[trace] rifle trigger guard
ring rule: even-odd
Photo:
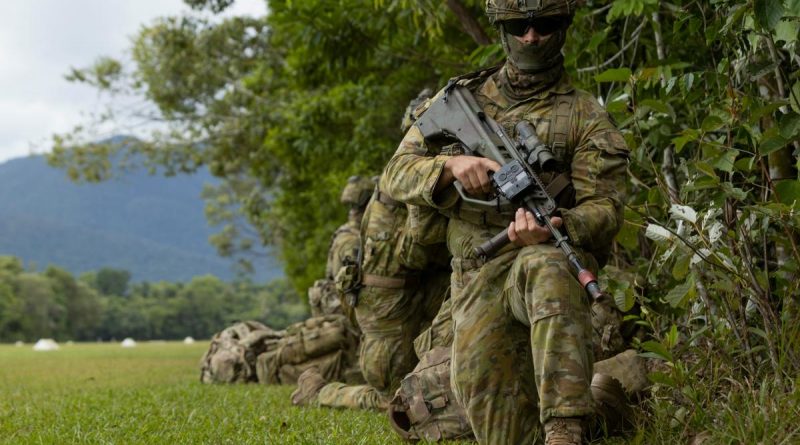
[[[498,195],[497,198],[490,200],[484,200],[473,198],[468,195],[459,181],[455,181],[453,184],[457,191],[460,197],[466,202],[479,206],[491,208],[499,208],[501,204],[502,197]]]

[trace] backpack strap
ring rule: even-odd
[[[552,150],[557,159],[565,159],[569,135],[572,122],[572,117],[574,110],[577,97],[577,93],[574,90],[567,94],[556,95],[554,101],[551,123],[549,130],[549,141]]]

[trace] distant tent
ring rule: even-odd
[[[128,337],[129,338],[125,338],[121,343],[122,348],[131,348],[136,347],[136,343],[132,338]]]
[[[58,350],[59,348],[58,344],[52,339],[41,339],[37,341],[33,347],[33,351],[47,351]]]
[[[188,336],[184,339],[183,343],[186,344],[194,344],[195,342],[195,341],[192,336]]]
[[[16,347],[21,347],[25,344],[21,341],[16,341],[15,344]]]

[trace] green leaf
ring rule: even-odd
[[[752,171],[755,164],[755,157],[751,157],[743,157],[735,161],[734,165],[737,171],[746,173]]]
[[[719,179],[718,175],[712,166],[705,162],[698,161],[693,164],[697,171],[717,180]]]
[[[670,330],[665,339],[667,348],[671,349],[677,344],[678,340],[678,330],[677,325],[673,324]]]
[[[642,343],[642,347],[644,350],[653,354],[659,358],[667,361],[672,363],[673,359],[671,354],[667,348],[661,343],[656,341],[650,340]]]
[[[695,76],[694,73],[688,73],[681,77],[681,82],[680,84],[681,90],[684,96],[688,94],[692,87],[694,83]]]
[[[739,154],[739,151],[735,149],[730,149],[725,151],[717,158],[713,164],[714,168],[718,169],[718,170],[730,173],[733,171],[736,159]]]
[[[646,99],[640,102],[640,106],[647,107],[657,112],[669,115],[674,122],[676,115],[674,109],[668,104],[664,102],[652,99]]]
[[[606,40],[608,32],[608,29],[604,29],[603,31],[599,32],[593,34],[590,40],[585,49],[590,52],[594,51],[602,42]]]
[[[684,307],[689,298],[694,295],[694,284],[691,279],[676,286],[668,292],[664,299],[672,308]]]
[[[692,129],[685,129],[679,137],[672,139],[672,143],[675,145],[676,153],[680,153],[688,142],[696,141],[700,135],[699,131]]]
[[[793,84],[792,89],[792,93],[790,96],[790,104],[792,108],[796,113],[800,113],[800,81],[798,81]]]
[[[614,69],[609,69],[599,74],[595,75],[594,79],[598,82],[627,82],[630,78],[632,74],[631,70],[628,68],[612,68]]]
[[[648,379],[654,383],[663,385],[669,387],[675,387],[676,383],[674,379],[668,374],[663,372],[653,372],[648,374]],[[645,357],[660,359],[662,357],[645,354],[640,354]]]
[[[761,27],[767,30],[773,30],[780,20],[784,12],[783,0],[754,0],[754,10],[756,21]]]
[[[616,241],[620,243],[623,247],[631,251],[637,251],[639,244],[638,235],[639,231],[639,227],[631,224],[626,221],[623,225],[616,237]]]
[[[789,114],[782,116],[779,123],[780,132],[780,136],[788,140],[792,140],[800,136],[800,114],[794,113],[789,113]]]
[[[717,130],[723,126],[725,122],[721,117],[714,115],[707,115],[704,119],[701,125],[701,129],[705,132],[709,132]]]
[[[800,34],[800,23],[795,21],[791,21],[781,20],[777,25],[774,32],[776,41],[782,41],[788,44],[790,44],[798,41],[798,34]]]
[[[770,135],[765,133],[765,137],[762,140],[759,146],[759,152],[762,156],[766,156],[772,153],[781,149],[787,145],[788,141],[776,132],[777,133]]]
[[[800,181],[791,179],[792,180],[784,180],[778,181],[774,184],[776,196],[781,203],[788,205],[797,205],[794,203],[800,203]]]
[[[688,274],[692,254],[684,253],[679,256],[676,260],[672,270],[672,276],[677,280],[681,280],[685,279]]]

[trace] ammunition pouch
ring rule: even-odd
[[[459,405],[451,388],[450,381],[451,347],[438,347],[425,353],[414,370],[405,377],[390,404],[388,415],[390,422],[395,431],[407,440],[440,441],[438,440],[466,438],[472,436],[472,430],[463,408]]]

